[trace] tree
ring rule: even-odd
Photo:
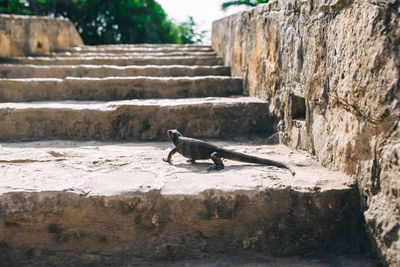
[[[104,44],[127,43],[189,43],[198,42],[202,34],[195,31],[196,23],[192,20],[188,23],[183,23],[180,25],[176,25],[170,21],[161,6],[154,0],[0,0],[0,13],[7,13],[33,15],[43,15],[69,18],[74,24],[78,30],[86,44]]]
[[[225,10],[229,7],[231,6],[240,5],[255,6],[262,3],[267,3],[270,1],[268,0],[237,0],[235,1],[227,1],[222,4],[222,9]]]
[[[196,29],[197,26],[193,18],[194,17],[189,16],[187,21],[182,23],[177,27],[179,39],[180,39],[179,43],[200,43],[204,38],[207,31],[202,31],[198,32]]]

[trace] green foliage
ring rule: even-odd
[[[227,1],[222,4],[222,9],[225,10],[229,7],[231,6],[240,5],[255,6],[262,3],[267,3],[270,1],[268,0],[237,0],[235,1]]]
[[[188,43],[200,43],[205,37],[206,31],[197,32],[196,30],[196,26],[197,26],[193,18],[194,17],[189,16],[188,20],[179,25],[177,28],[179,39],[179,43],[183,44]]]
[[[74,23],[86,44],[138,43],[189,43],[200,42],[205,33],[198,33],[194,30],[196,25],[191,17],[189,21],[177,26],[169,20],[161,6],[154,0],[0,0],[0,13],[16,14],[58,16],[69,18]]]

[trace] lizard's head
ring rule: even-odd
[[[182,137],[182,134],[180,133],[175,129],[171,130],[169,130],[167,131],[169,138],[170,136],[171,141],[175,143],[179,137]]]

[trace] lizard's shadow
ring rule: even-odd
[[[207,174],[224,172],[232,170],[240,170],[245,168],[248,167],[260,166],[261,165],[247,164],[229,165],[227,166],[225,165],[224,169],[220,170],[213,170],[209,172],[205,171],[214,164],[210,163],[204,162],[197,162],[193,164],[191,163],[181,163],[173,164],[175,167],[189,170],[190,171],[198,173],[203,173]]]

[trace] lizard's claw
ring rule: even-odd
[[[171,163],[171,160],[170,160],[163,158],[163,161],[166,162]]]
[[[218,165],[214,165],[210,167],[205,171],[208,173],[214,170],[216,170],[216,171],[224,169],[224,166]]]

